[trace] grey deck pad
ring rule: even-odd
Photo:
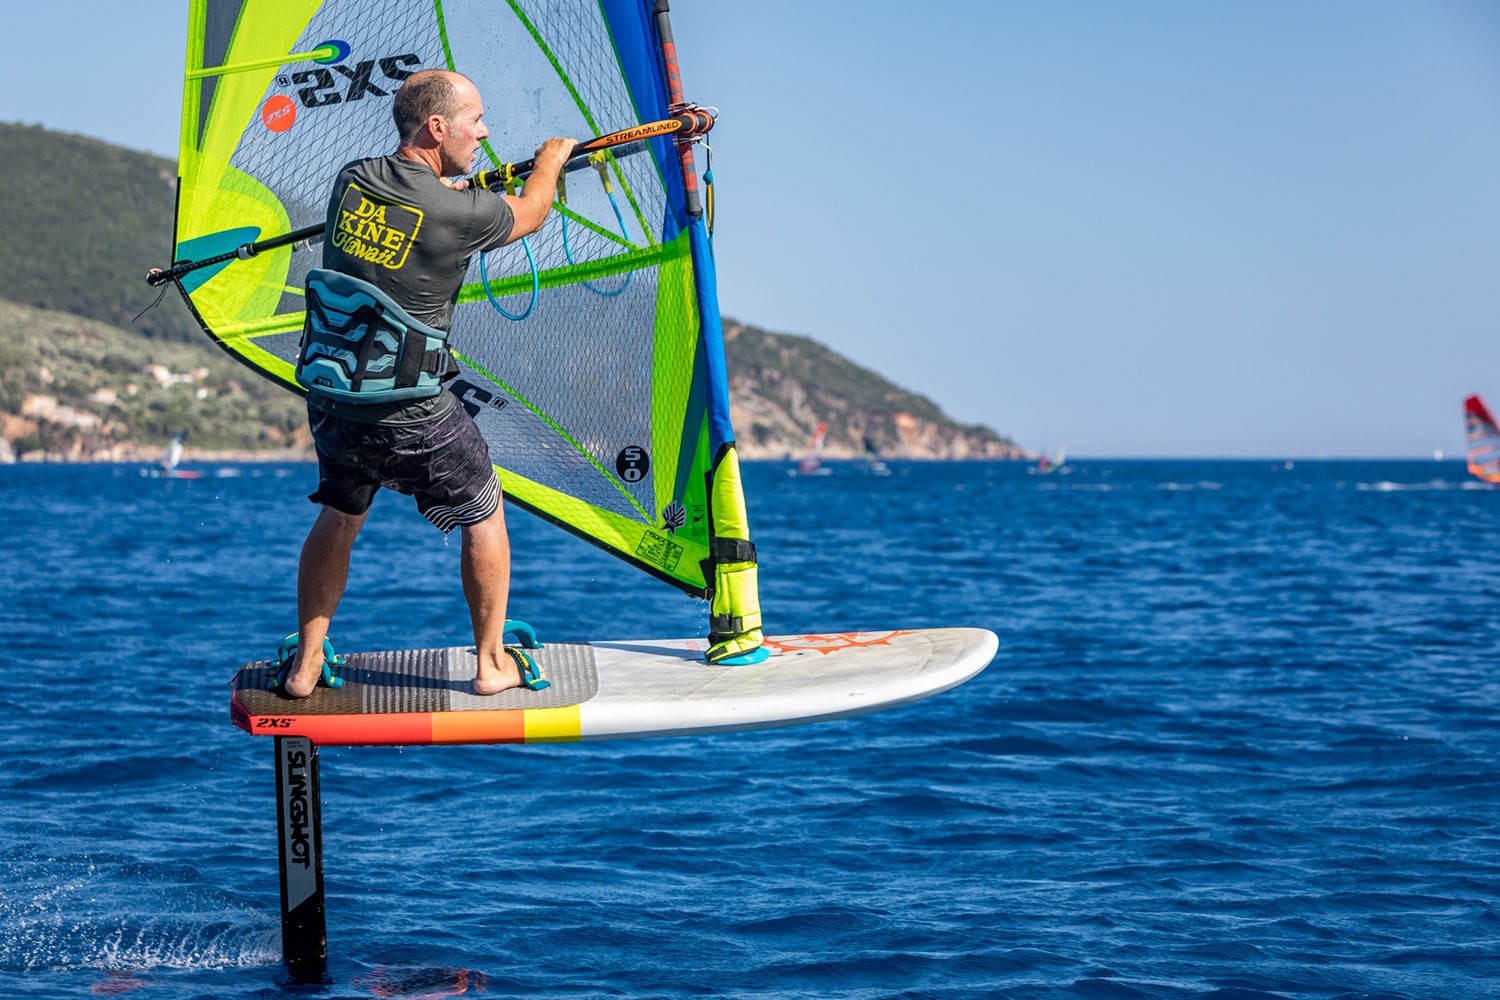
[[[234,680],[235,696],[251,715],[274,715],[292,710],[298,715],[337,715],[554,708],[584,703],[599,691],[594,648],[587,644],[549,643],[544,648],[529,651],[552,686],[544,690],[512,689],[493,696],[475,695],[472,686],[477,664],[473,647],[361,653],[348,654],[345,665],[334,672],[347,681],[342,688],[319,687],[311,697],[294,702],[267,688],[274,675],[270,662],[251,664],[241,669]]]

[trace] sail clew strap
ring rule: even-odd
[[[755,546],[749,539],[716,537],[711,544],[711,555],[716,562],[725,563],[754,563],[758,561]]]

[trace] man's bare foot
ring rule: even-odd
[[[519,670],[507,655],[496,668],[487,671],[482,664],[473,683],[474,691],[477,695],[494,695],[510,689],[522,686]]]
[[[510,653],[502,653],[495,662],[486,662],[486,658],[480,657],[476,678],[473,683],[475,694],[486,696],[497,694],[510,689],[526,686],[519,666]],[[538,675],[541,667],[537,667]]]
[[[314,665],[306,666],[288,675],[282,689],[286,696],[295,699],[302,699],[311,696],[316,689],[321,678],[322,665],[321,660]]]

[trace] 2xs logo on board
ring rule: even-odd
[[[351,46],[347,43],[337,39],[320,42],[317,49],[331,50],[329,57],[313,59],[321,66],[278,75],[276,83],[284,89],[294,90],[301,107],[310,109],[360,101],[368,97],[389,97],[399,85],[421,67],[421,59],[415,53],[403,53],[349,61]]]

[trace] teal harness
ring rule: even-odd
[[[346,402],[366,404],[418,399],[437,395],[450,364],[446,333],[414,320],[384,292],[371,283],[334,270],[314,269],[308,273],[306,292],[306,319],[295,372],[296,381],[313,395]]]

